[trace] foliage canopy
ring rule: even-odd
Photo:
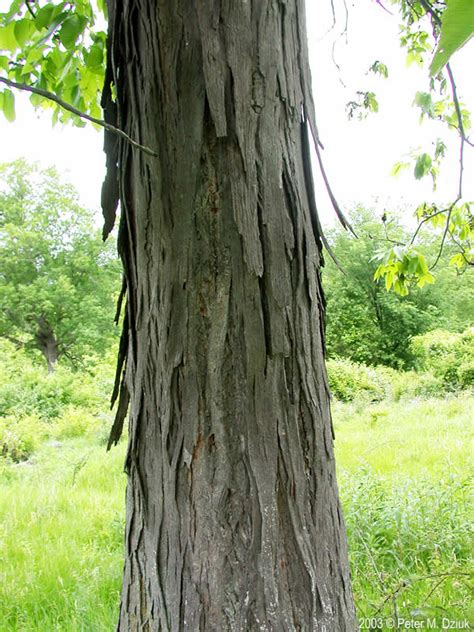
[[[49,330],[57,345],[57,357],[64,356],[75,363],[87,355],[103,352],[114,335],[112,320],[114,297],[119,279],[119,268],[112,241],[104,247],[98,230],[94,227],[92,214],[79,205],[77,194],[71,185],[62,183],[54,169],[43,171],[22,161],[0,166],[0,178],[3,184],[0,195],[0,335],[29,350],[39,350],[45,355],[43,335]]]

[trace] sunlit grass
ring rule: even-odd
[[[334,403],[333,413],[336,435],[336,458],[339,468],[353,472],[364,466],[369,466],[380,476],[398,478],[402,476],[436,479],[448,474],[465,472],[469,469],[473,454],[473,424],[474,396],[461,395],[443,400],[433,399],[408,402],[382,402],[371,405],[354,403],[348,404]]]
[[[89,446],[82,439],[53,448],[45,448],[38,453],[36,463],[10,466],[0,489],[0,631],[17,630],[47,632],[55,630],[68,631],[86,631],[113,630],[117,613],[122,565],[123,515],[125,477],[122,473],[123,446],[108,455],[102,446]]]

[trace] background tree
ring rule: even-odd
[[[350,214],[350,221],[358,236],[357,240],[340,226],[327,233],[332,249],[344,272],[339,271],[331,257],[326,257],[323,279],[327,301],[327,344],[329,355],[344,357],[368,364],[381,364],[404,369],[412,368],[415,360],[410,343],[411,338],[434,328],[442,328],[452,331],[462,331],[473,323],[471,306],[474,296],[474,280],[470,274],[458,274],[456,269],[449,265],[450,247],[446,247],[446,256],[439,264],[436,283],[422,288],[416,287],[406,296],[386,291],[384,283],[374,283],[373,277],[378,265],[375,258],[379,251],[386,248],[390,239],[392,248],[407,239],[409,231],[398,223],[396,219],[385,216],[385,222],[372,210],[358,208]],[[416,261],[436,248],[436,234],[426,232],[419,246]]]
[[[79,205],[77,193],[70,185],[62,183],[54,169],[41,172],[34,166],[22,161],[0,166],[0,195],[0,335],[31,351],[41,351],[51,373],[57,360],[63,356],[75,364],[87,354],[101,354],[110,345],[115,335],[112,320],[114,297],[118,291],[120,273],[112,241],[106,246],[102,243],[99,231],[93,226],[93,214]]]

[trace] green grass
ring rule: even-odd
[[[34,463],[10,466],[2,471],[3,481],[0,486],[0,600],[0,628],[2,632],[22,630],[26,632],[79,631],[89,632],[114,629],[118,606],[122,563],[124,489],[125,477],[122,473],[123,447],[107,454],[102,446],[92,446],[83,440],[74,440],[57,447],[46,447],[39,451]]]
[[[339,467],[354,473],[362,467],[368,466],[381,477],[390,477],[398,480],[400,476],[436,480],[448,474],[465,473],[469,470],[473,452],[473,423],[474,397],[464,394],[443,399],[431,399],[407,402],[382,402],[371,405],[356,402],[348,404],[334,402],[333,413],[336,436],[336,457]]]
[[[458,621],[466,618],[473,622],[472,589],[473,514],[472,509],[472,447],[474,398],[463,395],[443,400],[434,399],[401,403],[355,404],[337,404],[333,407],[336,437],[336,450],[341,496],[344,507],[348,534],[354,592],[360,617],[393,617],[394,613],[406,619],[424,621],[427,617],[437,619],[439,629],[443,617]]]
[[[469,616],[468,570],[472,539],[469,488],[471,445],[470,413],[474,408],[474,399],[464,395],[447,399],[405,403],[335,404],[334,411],[339,478],[349,537],[354,588],[360,616],[371,616],[381,608],[379,617],[392,615],[395,601],[400,617],[446,616],[457,620]],[[123,514],[125,477],[122,472],[124,443],[107,454],[97,437],[65,439],[59,444],[43,444],[28,463],[0,466],[0,631],[51,632],[104,632],[115,629],[122,569]]]

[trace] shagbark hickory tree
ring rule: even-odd
[[[119,196],[122,209],[119,244],[125,271],[127,302],[119,363],[124,369],[111,443],[118,440],[127,405],[130,409],[125,568],[118,630],[315,630],[329,632],[357,630],[350,580],[345,535],[336,482],[328,388],[324,364],[324,303],[320,281],[321,246],[309,165],[308,134],[315,129],[306,44],[303,0],[194,1],[190,0],[110,0],[109,5],[108,59],[103,104],[107,119],[135,139],[157,151],[154,157],[109,134],[106,138],[108,172],[103,192],[106,226],[110,228]]]
[[[124,266],[126,303],[114,399],[120,400],[109,444],[117,441],[129,408],[126,552],[119,631],[240,630],[348,632],[357,629],[350,581],[345,534],[336,485],[328,388],[324,365],[324,303],[320,282],[321,244],[310,167],[309,137],[316,134],[307,55],[303,0],[109,0],[109,35],[95,29],[91,2],[82,0],[72,3],[13,0],[7,13],[0,13],[0,50],[12,54],[0,56],[0,107],[8,119],[14,118],[13,87],[31,91],[35,106],[47,98],[67,109],[54,108],[54,119],[63,121],[78,114],[98,119],[97,91],[102,79],[103,49],[107,42],[107,69],[102,101],[106,120],[123,134],[106,133],[107,175],[103,189],[104,235],[111,231],[119,199],[121,204],[119,247]],[[137,148],[130,137],[153,151]]]

